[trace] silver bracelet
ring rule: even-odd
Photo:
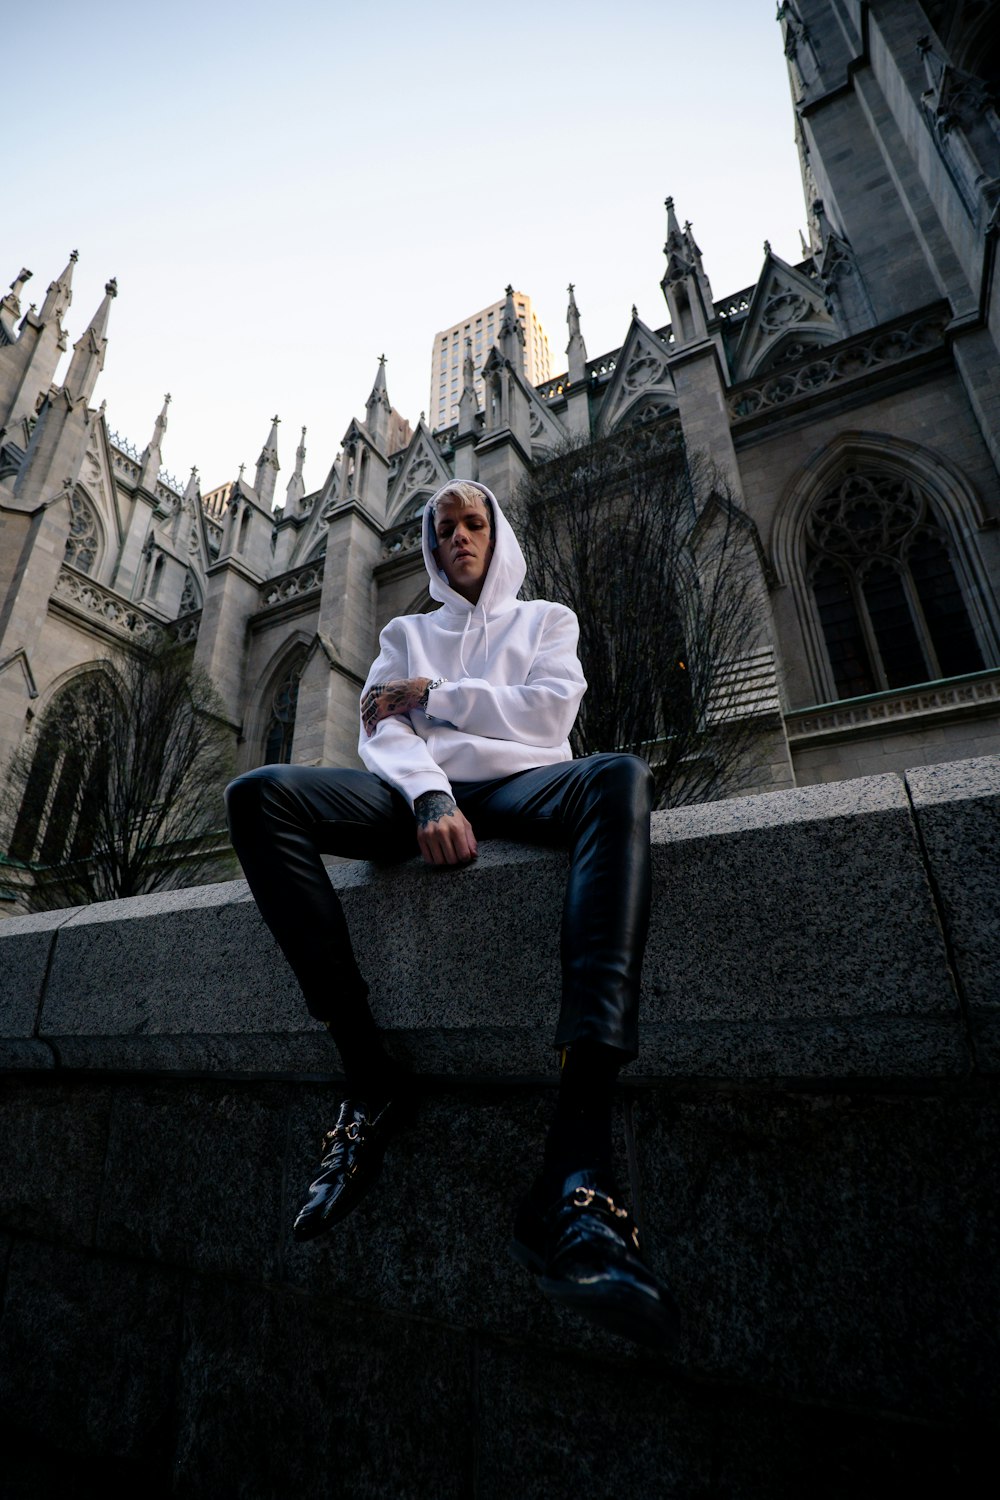
[[[426,711],[428,703],[429,692],[433,689],[437,688],[445,684],[449,680],[444,678],[439,678],[430,681],[422,694],[418,705],[422,710]]]

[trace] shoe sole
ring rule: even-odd
[[[508,1253],[514,1261],[536,1277],[538,1287],[552,1302],[565,1307],[617,1335],[653,1349],[661,1350],[676,1342],[680,1329],[680,1316],[676,1307],[637,1293],[606,1287],[587,1287],[544,1278],[544,1259],[522,1242],[512,1239],[508,1245]]]
[[[539,1288],[552,1302],[584,1317],[610,1332],[651,1349],[662,1350],[676,1342],[680,1329],[680,1318],[677,1308],[642,1294],[617,1288],[589,1287],[553,1280],[540,1276],[538,1282]]]

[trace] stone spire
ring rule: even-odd
[[[99,374],[103,366],[107,344],[107,331],[111,302],[117,295],[117,280],[113,278],[105,285],[105,295],[86,330],[74,346],[74,351],[64,384],[64,388],[71,399],[89,403]]]
[[[384,454],[388,437],[390,419],[392,410],[387,391],[385,372],[386,357],[383,353],[379,358],[379,363],[373,387],[366,405],[366,425],[373,442],[378,450]]]
[[[471,338],[466,336],[463,363],[463,388],[459,403],[459,433],[463,434],[474,430],[478,407],[478,401],[475,389],[475,366]]]
[[[514,303],[513,285],[508,284],[505,290],[506,300],[497,340],[505,357],[518,372],[524,374],[524,349],[525,339],[524,330],[516,314]]]
[[[667,238],[664,248],[667,265],[661,284],[670,312],[675,344],[679,346],[707,338],[708,324],[714,319],[714,306],[711,289],[702,265],[701,251],[694,239],[690,222],[686,222],[682,229],[678,222],[672,197],[665,199],[667,214]]]
[[[78,251],[74,249],[70,254],[68,262],[60,276],[50,283],[39,317],[41,322],[58,321],[71,305],[72,299],[72,283],[73,271],[78,258]]]
[[[280,468],[277,450],[277,429],[281,418],[274,415],[268,439],[258,459],[254,487],[260,505],[266,509],[272,505],[277,474]]]
[[[22,269],[10,285],[10,289],[0,301],[0,322],[9,343],[16,342],[17,336],[15,329],[16,322],[21,316],[20,294],[26,282],[32,275],[30,270]]]
[[[580,315],[575,299],[574,284],[568,285],[569,302],[567,312],[567,321],[569,332],[569,341],[567,346],[568,372],[571,385],[582,381],[585,377],[587,355],[585,343],[581,332]]]
[[[162,463],[162,441],[167,429],[167,410],[172,397],[167,393],[161,410],[155,421],[153,433],[150,441],[143,453],[140,461],[141,467],[140,485],[150,493],[154,492],[156,483]]]
[[[304,425],[301,429],[300,442],[296,449],[296,462],[294,471],[286,488],[285,509],[286,516],[301,510],[301,503],[305,494],[305,489],[303,473],[306,452],[305,441],[307,429]]]
[[[185,523],[196,518],[201,507],[200,479],[197,467],[192,467],[182,498],[176,505],[170,528],[170,533],[175,544],[180,542]]]

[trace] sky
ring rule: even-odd
[[[565,369],[567,283],[573,281],[590,358],[622,344],[633,305],[651,327],[669,320],[661,289],[666,195],[692,225],[717,299],[755,281],[767,238],[782,257],[796,262],[806,221],[781,36],[773,0],[637,0],[552,6],[510,0],[502,7],[381,0],[381,4],[186,0],[155,8],[114,0],[49,0],[20,8],[5,30],[5,74],[0,113],[20,151],[21,209],[0,225],[0,285],[25,266],[35,272],[21,302],[37,301],[77,247],[73,305],[64,321],[73,344],[90,320],[110,276],[118,278],[105,365],[93,400],[106,399],[108,425],[142,449],[167,391],[172,395],[163,464],[183,482],[197,464],[203,492],[255,466],[273,415],[280,415],[278,499],[291,475],[300,428],[307,426],[306,489],[322,484],[352,416],[360,418],[383,352],[390,400],[413,423],[428,408],[433,334],[502,296],[507,282],[530,295],[553,345],[554,371]]]

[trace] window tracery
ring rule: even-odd
[[[196,612],[201,608],[201,602],[198,587],[192,572],[189,568],[185,574],[183,590],[178,612],[179,617]]]
[[[837,696],[848,698],[983,669],[983,655],[968,612],[950,538],[923,491],[910,480],[890,472],[851,471],[813,504],[806,521],[807,576],[817,611]]]
[[[279,678],[271,694],[270,714],[265,733],[264,764],[290,763],[294,733],[298,694],[303,665],[303,660],[299,658],[287,668]]]
[[[70,499],[71,512],[70,529],[65,548],[64,561],[84,574],[90,574],[96,561],[100,543],[100,535],[95,514],[88,502],[78,493],[74,492]]]

